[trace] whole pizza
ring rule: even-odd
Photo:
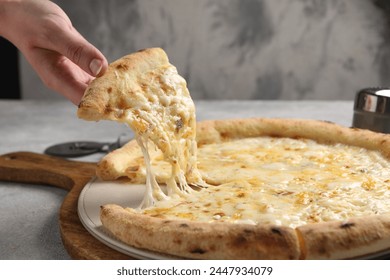
[[[181,258],[204,259],[341,259],[356,258],[390,250],[390,136],[369,131],[343,127],[332,123],[312,120],[255,118],[196,122],[195,107],[184,81],[161,48],[152,48],[133,53],[112,63],[105,75],[94,80],[88,88],[79,107],[78,116],[88,120],[112,120],[126,123],[134,130],[136,137],[125,146],[106,155],[98,164],[97,176],[104,180],[127,180],[129,184],[145,184],[145,196],[138,208],[124,208],[118,205],[101,205],[101,221],[107,231],[123,242],[131,246],[168,254]]]

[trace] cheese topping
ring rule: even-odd
[[[286,225],[294,228],[303,224],[345,219],[355,216],[390,213],[390,166],[388,161],[378,152],[341,144],[333,145],[324,145],[311,140],[301,139],[258,137],[237,140],[223,143],[209,144],[198,147],[198,168],[206,182],[215,185],[192,193],[186,198],[179,197],[157,202],[154,207],[143,209],[142,213],[157,217],[176,219],[186,219],[199,221]],[[159,168],[165,167],[162,163]]]
[[[168,65],[149,72],[138,78],[139,91],[135,91],[128,95],[127,99],[123,101],[127,108],[124,119],[135,132],[137,141],[143,153],[147,170],[146,193],[143,201],[140,206],[141,208],[152,206],[156,200],[164,200],[175,195],[184,196],[192,191],[187,182],[196,185],[204,185],[196,166],[196,156],[197,152],[195,107],[186,86],[186,82],[177,72],[176,67]],[[171,167],[171,173],[169,178],[166,182],[168,189],[167,196],[162,192],[155,178],[150,162],[148,143],[149,138],[162,151],[164,158]]]

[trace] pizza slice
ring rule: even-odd
[[[170,63],[165,52],[160,47],[142,50],[123,57],[109,65],[107,72],[101,77],[96,78],[87,88],[78,109],[78,116],[83,119],[95,121],[102,120],[111,120],[126,123],[134,130],[137,143],[141,148],[148,172],[146,180],[147,191],[141,207],[146,207],[154,204],[156,200],[167,199],[166,195],[159,187],[149,163],[148,145],[151,141],[162,153],[164,158],[170,166],[170,173],[165,182],[168,189],[168,196],[178,195],[183,196],[193,191],[189,184],[200,186],[204,184],[197,169],[196,154],[196,124],[195,107],[186,85],[186,81],[177,73],[177,69]],[[107,166],[98,170],[109,173],[100,175],[108,177],[111,170],[128,168],[125,163],[118,159],[115,163],[101,163],[115,165],[115,167]]]

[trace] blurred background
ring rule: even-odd
[[[352,100],[357,90],[370,86],[390,86],[390,1],[385,0],[189,0],[64,0],[55,2],[67,13],[76,29],[92,43],[100,49],[110,62],[122,56],[143,48],[162,47],[167,52],[170,59],[187,81],[192,97],[198,99],[329,100]],[[47,90],[23,57],[19,54],[20,96],[24,99],[64,98]]]

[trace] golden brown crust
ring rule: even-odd
[[[249,137],[266,136],[313,139],[320,143],[340,143],[348,145],[356,146],[372,150],[379,150],[386,158],[390,158],[390,135],[372,132],[367,130],[344,127],[333,123],[313,120],[293,119],[280,119],[252,118],[250,119],[214,120],[205,121],[197,123],[197,143],[199,147],[205,144],[214,143]],[[144,183],[145,177],[140,171],[136,174],[130,170],[125,168],[129,166],[136,168],[134,164],[141,161],[137,160],[142,154],[135,141],[131,141],[123,147],[110,154],[106,155],[98,165],[97,174],[102,180],[114,180],[123,176],[129,177],[135,183]],[[158,170],[156,175],[158,181],[163,182],[162,176],[167,176],[167,174],[158,174],[162,170]],[[152,159],[154,149],[150,149]]]
[[[101,219],[104,226],[118,239],[129,245],[163,253],[168,253],[180,257],[199,259],[297,259],[300,253],[298,240],[293,229],[287,227],[271,226],[258,226],[238,224],[230,224],[218,222],[212,223],[191,222],[184,220],[168,220],[142,215],[131,209],[125,209],[117,205],[104,205],[101,210]]]
[[[261,136],[287,137],[292,138],[305,138],[314,140],[320,143],[340,143],[369,149],[382,151],[386,157],[390,157],[390,135],[383,134],[361,129],[343,127],[334,123],[324,121],[297,119],[279,119],[253,118],[251,119],[242,119],[224,120],[206,121],[200,124],[197,130],[197,141],[199,145],[210,143],[216,143],[232,139]]]
[[[301,247],[302,253],[301,258],[308,259],[348,259],[362,257],[390,249],[390,215],[376,215],[374,216],[368,216],[352,218],[346,221],[339,221],[323,223],[311,224],[299,227],[296,230],[303,246]]]
[[[139,169],[144,165],[143,161],[144,161],[142,153],[136,141],[133,140],[127,144],[125,149],[118,149],[113,151],[105,156],[99,163],[96,171],[98,177],[104,180],[114,180],[120,177],[124,177],[124,173],[129,178],[131,182],[145,182],[145,177],[146,176],[142,175],[142,179],[137,179],[141,173]]]
[[[128,178],[130,182],[138,184],[139,183],[145,183],[146,179],[146,172],[144,160],[142,152],[136,140],[132,140],[123,147],[112,152],[103,157],[97,166],[96,173],[99,178],[106,181],[115,180],[122,177]],[[170,174],[170,165],[161,158],[160,165],[164,168],[157,168],[154,170],[156,177],[157,183],[165,183]],[[155,154],[161,153],[158,149],[151,148],[149,152],[151,159],[155,158]],[[154,146],[150,141],[149,146]]]
[[[96,121],[104,119],[111,120],[120,120],[124,111],[127,107],[124,97],[132,94],[128,92],[130,84],[133,91],[136,91],[138,86],[137,79],[140,73],[146,73],[169,64],[168,57],[162,49],[158,48],[149,48],[128,55],[121,58],[110,64],[104,75],[93,80],[87,89],[79,106],[77,114],[79,118],[92,121]]]

